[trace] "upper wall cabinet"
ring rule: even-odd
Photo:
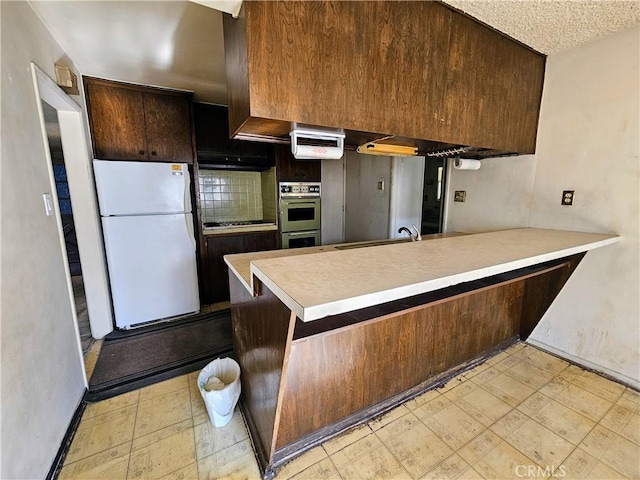
[[[91,133],[95,158],[111,160],[143,160],[163,162],[181,162],[192,163],[194,156],[194,142],[192,130],[191,93],[113,82],[84,76],[84,81]]]
[[[265,170],[271,168],[274,164],[271,145],[252,141],[241,141],[229,139],[228,110],[225,106],[194,102],[193,107],[197,157],[199,165],[208,168],[215,168],[235,170]]]
[[[353,138],[362,139],[361,132],[425,140],[435,144],[452,144],[509,152],[534,153],[545,61],[544,56],[438,2],[424,1],[363,2],[357,1],[245,1],[238,20],[225,14],[224,26],[227,80],[231,129],[237,137],[286,138],[293,122],[346,129]]]
[[[287,145],[277,145],[275,149],[276,168],[277,182],[321,182],[321,160],[296,160],[291,152],[291,148]]]

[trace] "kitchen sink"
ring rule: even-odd
[[[399,239],[392,239],[373,241],[356,243],[337,246],[335,248],[339,250],[344,250],[377,246],[392,244],[397,243],[403,243],[411,240],[408,238],[403,238]]]

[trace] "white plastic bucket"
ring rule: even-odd
[[[221,358],[213,361],[203,368],[197,378],[198,387],[204,401],[210,420],[215,427],[222,427],[229,423],[233,416],[235,406],[239,398],[241,390],[240,379],[240,367],[232,358]],[[217,377],[225,386],[218,390],[206,391],[204,387],[207,383],[210,377]]]

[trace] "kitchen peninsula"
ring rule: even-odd
[[[473,366],[519,339],[527,338],[587,251],[618,242],[618,236],[528,228],[396,243],[359,247],[333,245],[288,251],[273,251],[225,256],[229,271],[235,354],[242,368],[243,409],[251,431],[252,439],[266,477],[291,458],[347,428],[367,420],[440,383],[460,371]]]

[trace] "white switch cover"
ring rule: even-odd
[[[47,216],[52,216],[54,212],[53,211],[53,204],[52,197],[51,193],[45,193],[44,192],[43,197],[45,208],[45,212]]]

